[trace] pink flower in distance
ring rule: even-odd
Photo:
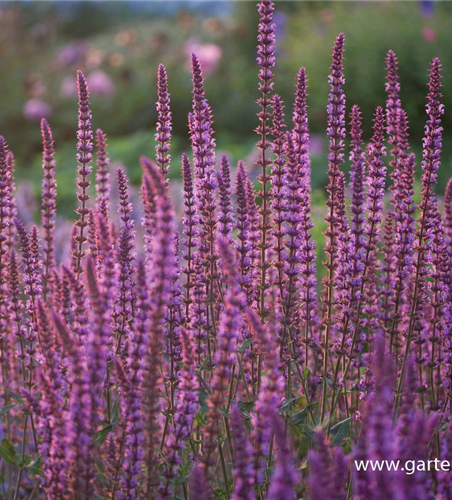
[[[436,32],[433,28],[429,27],[424,27],[422,30],[422,36],[424,40],[431,43],[436,41],[437,37],[437,33]]]
[[[110,96],[114,94],[116,90],[115,86],[113,81],[108,74],[101,70],[97,70],[92,72],[88,75],[88,79],[90,86],[91,93],[94,95]]]
[[[24,115],[27,120],[34,121],[39,121],[43,118],[48,118],[51,114],[52,110],[49,104],[39,99],[29,99],[25,104],[23,110]]]
[[[201,44],[197,38],[190,38],[185,45],[185,53],[187,57],[187,70],[191,70],[191,55],[192,53],[196,54],[202,66],[204,74],[212,74],[217,68],[222,56],[222,48],[213,43]]]

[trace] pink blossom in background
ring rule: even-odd
[[[325,148],[324,146],[324,142],[321,136],[314,134],[313,134],[310,141],[310,151],[312,155],[317,156],[318,156],[324,153]]]
[[[201,44],[197,38],[191,38],[186,42],[184,51],[187,58],[186,68],[189,72],[191,69],[191,54],[196,54],[202,65],[203,71],[206,74],[212,74],[217,68],[222,56],[222,48],[213,43]]]
[[[436,31],[432,28],[428,27],[424,27],[422,30],[422,36],[424,40],[431,43],[435,41],[436,41],[437,37]]]
[[[88,80],[90,85],[91,93],[94,95],[110,96],[114,94],[116,90],[115,86],[112,80],[108,74],[101,70],[97,70],[92,72],[88,76]]]
[[[51,114],[52,110],[49,104],[39,99],[29,99],[25,104],[23,110],[24,115],[27,120],[34,121],[39,121],[43,118],[48,118]]]
[[[72,65],[80,62],[85,56],[88,50],[88,45],[84,42],[79,41],[75,41],[66,45],[59,49],[55,58],[56,64],[60,66],[72,66]]]
[[[116,90],[115,84],[107,73],[102,70],[95,70],[89,74],[88,78],[90,85],[91,92],[93,95],[106,96],[110,96],[114,94]],[[61,96],[67,98],[77,96],[77,87],[73,77],[69,75],[62,80],[60,88],[60,92]]]
[[[72,76],[67,76],[61,81],[60,92],[61,96],[66,98],[71,97],[73,97],[77,95],[77,88],[75,80]]]

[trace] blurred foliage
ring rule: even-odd
[[[56,139],[60,201],[72,203],[74,190],[76,113],[75,72],[80,68],[87,74],[92,90],[93,128],[102,127],[108,134],[112,161],[121,161],[128,167],[133,181],[139,181],[138,157],[143,154],[153,155],[155,118],[155,80],[158,63],[163,62],[168,71],[174,121],[173,176],[178,176],[180,153],[188,148],[187,117],[191,103],[191,83],[188,61],[191,50],[201,51],[206,71],[206,90],[214,112],[217,143],[220,151],[227,151],[234,159],[252,157],[255,142],[257,83],[255,56],[257,13],[253,2],[3,2],[0,8],[0,59],[2,66],[0,116],[0,133],[5,135],[17,157],[18,177],[30,179],[38,189],[40,176],[40,136],[38,115],[46,111]],[[347,104],[358,103],[363,109],[367,138],[370,134],[371,118],[375,106],[384,104],[384,56],[391,47],[399,56],[403,103],[410,116],[414,149],[420,158],[428,64],[434,55],[441,57],[444,65],[444,91],[446,107],[452,100],[452,31],[452,4],[445,2],[278,2],[276,18],[278,25],[278,57],[274,87],[286,103],[286,115],[290,118],[295,79],[299,66],[306,66],[310,84],[310,124],[313,135],[313,188],[324,186],[326,179],[325,127],[331,47],[338,32],[343,31],[347,36],[345,65]],[[444,163],[440,173],[440,191],[451,172],[452,146],[445,140]],[[446,111],[445,122],[446,137],[452,126],[452,115]]]
[[[384,58],[390,48],[398,55],[402,103],[408,113],[411,125],[412,147],[418,154],[418,163],[420,163],[422,142],[425,120],[425,108],[429,65],[434,56],[439,56],[443,64],[443,90],[446,113],[443,121],[446,138],[452,129],[452,114],[449,110],[452,102],[452,67],[450,63],[452,55],[452,4],[448,2],[324,2],[314,18],[309,7],[297,9],[296,17],[290,19],[285,49],[286,53],[281,65],[281,74],[294,73],[300,63],[306,67],[311,88],[310,93],[311,120],[312,130],[322,132],[326,117],[325,96],[328,91],[327,81],[332,41],[340,30],[346,34],[345,72],[346,80],[347,110],[355,103],[360,104],[368,137],[370,136],[371,120],[375,107],[385,103],[384,85],[385,81]],[[441,193],[452,172],[452,145],[445,139],[444,145],[443,165],[439,172]],[[287,84],[287,78],[281,84]]]

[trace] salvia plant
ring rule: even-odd
[[[422,158],[417,160],[410,148],[409,121],[400,98],[397,57],[391,50],[386,57],[386,101],[376,108],[369,143],[363,139],[363,117],[356,103],[347,109],[344,70],[345,35],[339,33],[333,49],[327,110],[328,168],[324,262],[319,261],[312,230],[307,74],[303,67],[296,76],[293,111],[290,115],[274,88],[275,46],[274,3],[263,0],[258,4],[257,180],[248,164],[217,158],[212,116],[199,57],[192,55],[193,105],[188,120],[191,151],[178,160],[171,157],[172,115],[166,68],[158,66],[156,158],[141,157],[142,179],[139,199],[129,184],[126,169],[111,169],[105,132],[93,129],[87,79],[78,71],[77,209],[68,246],[59,235],[65,222],[57,219],[54,142],[50,125],[42,120],[43,172],[40,224],[28,226],[18,217],[14,180],[14,157],[4,137],[0,137],[0,359],[2,389],[0,491],[2,499],[111,499],[356,500],[452,499],[452,474],[422,468],[409,475],[400,470],[357,470],[356,460],[446,460],[452,452],[452,180],[442,198],[435,194],[442,142],[441,63],[435,57],[430,66]],[[183,213],[178,221],[169,194],[168,171],[181,168]],[[416,193],[415,172],[421,175],[420,193]]]

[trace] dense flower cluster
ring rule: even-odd
[[[183,217],[178,226],[169,192],[168,172],[180,167],[170,155],[172,116],[167,74],[162,64],[158,69],[156,160],[141,156],[141,201],[134,198],[125,169],[111,170],[105,132],[92,131],[88,80],[78,71],[77,194],[78,204],[70,249],[57,249],[59,222],[56,217],[55,149],[50,124],[42,119],[43,155],[41,225],[28,228],[17,216],[14,188],[14,158],[4,137],[0,137],[0,365],[2,387],[0,493],[4,499],[126,499],[341,500],[450,498],[451,480],[448,474],[418,471],[410,476],[395,470],[355,470],[353,461],[450,459],[452,395],[452,180],[443,198],[435,193],[442,142],[441,63],[434,58],[430,73],[419,204],[415,204],[415,156],[410,150],[407,115],[401,103],[397,56],[391,50],[387,57],[386,105],[375,108],[372,139],[366,144],[360,107],[353,104],[347,124],[344,67],[345,36],[340,33],[334,44],[327,111],[328,175],[323,285],[318,278],[322,270],[312,232],[307,76],[304,67],[297,74],[292,122],[286,123],[283,100],[274,91],[275,44],[274,3],[261,0],[257,62],[259,67],[258,160],[260,189],[257,193],[243,160],[235,168],[225,155],[217,163],[212,116],[199,57],[192,55],[193,107],[188,118],[192,152],[181,157]],[[92,181],[93,163],[98,168]]]

